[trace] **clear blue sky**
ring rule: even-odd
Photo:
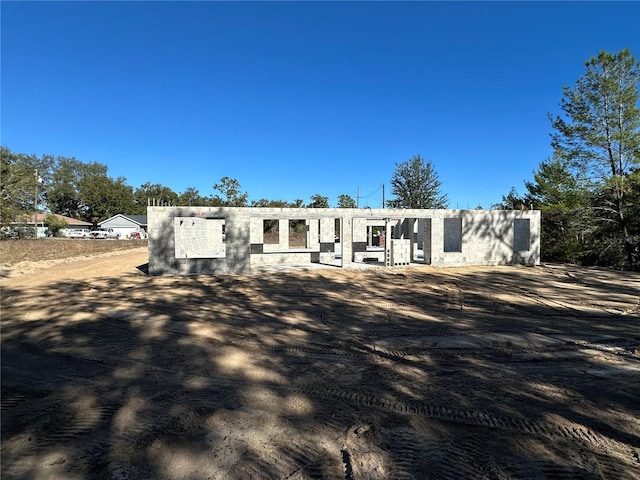
[[[18,153],[59,155],[106,164],[112,177],[124,176],[133,188],[147,182],[164,184],[179,193],[192,186],[205,195],[216,193],[211,187],[224,176],[236,178],[251,199],[309,200],[316,193],[326,196],[334,207],[339,194],[360,195],[360,206],[381,207],[381,184],[386,184],[386,199],[391,197],[390,179],[397,164],[419,154],[435,166],[452,208],[490,207],[514,186],[521,192],[540,162],[551,156],[549,112],[558,114],[563,85],[572,86],[584,72],[584,61],[602,49],[612,52],[628,47],[640,58],[640,2],[73,2],[1,2],[1,144]]]

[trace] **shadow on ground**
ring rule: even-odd
[[[511,267],[443,270],[429,268],[271,272],[262,274],[185,277],[137,277],[61,283],[32,290],[2,289],[2,477],[7,479],[66,478],[215,479],[569,479],[640,479],[640,379],[639,275],[558,266],[546,268]]]

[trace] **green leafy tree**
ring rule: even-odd
[[[107,176],[108,166],[95,162],[85,163],[74,158],[62,157],[56,157],[52,171],[51,181],[47,189],[46,197],[48,207],[52,212],[73,218],[86,218],[86,213],[87,207],[83,202],[80,186],[84,179],[94,176]]]
[[[357,207],[356,202],[351,196],[344,194],[342,194],[338,196],[338,208],[355,208]]]
[[[133,188],[127,185],[124,176],[114,179],[108,176],[108,166],[97,162],[84,163],[74,158],[56,157],[51,182],[47,190],[47,204],[51,212],[88,221],[101,221],[119,213],[134,213]]]
[[[627,196],[628,204],[627,214],[629,219],[629,228],[633,236],[633,243],[635,247],[633,254],[635,263],[633,266],[636,270],[640,270],[640,169],[636,169],[628,176],[628,184],[629,192]]]
[[[46,222],[50,231],[53,236],[59,236],[59,231],[63,229],[68,227],[67,221],[60,217],[49,213],[46,217]]]
[[[602,229],[602,234],[613,234],[617,237],[628,264],[637,263],[637,244],[629,216],[631,189],[630,175],[640,163],[640,111],[638,107],[638,82],[640,78],[640,65],[627,48],[614,54],[603,51],[585,62],[586,71],[573,88],[565,86],[560,106],[563,114],[550,119],[555,131],[552,135],[552,145],[556,156],[569,162],[593,182],[592,186],[594,217]]]
[[[406,161],[396,165],[395,171],[391,179],[392,193],[397,198],[387,201],[387,205],[392,208],[431,209],[447,208],[448,204],[447,196],[441,192],[441,183],[431,161],[425,162],[419,154]]]
[[[521,196],[517,191],[515,187],[512,187],[510,191],[507,195],[503,195],[501,202],[492,205],[492,209],[517,210],[524,209],[530,200],[525,196]]]
[[[79,188],[82,201],[83,209],[81,218],[94,222],[104,220],[114,215],[121,213],[131,212],[134,208],[132,187],[127,185],[125,177],[119,177],[114,179],[105,175],[92,175],[84,178],[80,181]]]
[[[194,187],[188,187],[185,191],[180,194],[177,201],[179,205],[201,206],[205,206],[210,203],[210,199],[206,197],[201,196],[199,190]]]
[[[541,163],[533,178],[533,182],[525,182],[528,192],[525,200],[536,209],[540,209],[542,214],[541,225],[541,255],[543,260],[568,261],[574,263],[581,263],[585,261],[587,255],[593,244],[593,218],[589,190],[585,188],[586,180],[580,177],[580,172],[573,169],[567,160],[556,156]]]
[[[321,194],[316,194],[311,197],[311,202],[306,206],[309,208],[329,208],[329,206],[328,197],[320,195]]]
[[[133,211],[133,189],[126,184],[126,180],[122,177],[114,179],[107,176],[107,166],[96,162],[84,163],[74,158],[46,156],[39,158],[33,155],[15,154],[3,146],[0,152],[2,175],[1,181],[2,203],[2,222],[9,222],[19,214],[29,214],[35,212],[36,194],[39,208],[45,205],[53,213],[89,221],[103,220],[118,213],[129,213]]]
[[[236,179],[224,176],[219,183],[214,184],[213,189],[218,191],[222,194],[224,198],[217,196],[213,198],[215,204],[219,204],[223,206],[236,207],[242,207],[247,206],[248,194],[241,191],[240,183]]]
[[[251,204],[252,207],[258,207],[279,208],[289,208],[293,205],[286,201],[282,200],[269,200],[265,198],[254,201],[252,201]]]
[[[176,205],[179,201],[179,196],[169,187],[159,184],[152,184],[148,182],[135,189],[133,196],[134,207],[132,212],[126,212],[141,215],[146,214],[146,210],[150,200],[154,202],[157,205]]]
[[[50,177],[52,158],[48,156],[38,157],[34,155],[28,155],[12,152],[9,148],[2,146],[0,150],[0,219],[3,225],[10,224],[18,215],[31,214],[36,211],[36,201],[39,208],[43,205],[46,190]]]
[[[3,226],[11,223],[19,214],[27,211],[29,203],[27,194],[29,185],[27,172],[19,166],[19,162],[18,155],[13,153],[7,147],[1,147],[0,152],[0,220]]]
[[[555,156],[554,158],[543,161],[539,166],[538,170],[534,172],[533,182],[524,182],[528,192],[526,201],[531,203],[535,208],[542,209],[546,208],[574,210],[582,207],[589,202],[588,196],[585,192],[585,179],[581,180],[576,172],[572,171],[570,163],[565,159]]]

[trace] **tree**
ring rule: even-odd
[[[252,207],[258,207],[279,208],[289,208],[294,206],[287,201],[281,200],[269,200],[263,198],[263,199],[252,201],[251,204]]]
[[[218,191],[223,194],[224,198],[217,196],[213,198],[218,200],[223,206],[238,207],[247,206],[248,194],[240,192],[240,183],[236,179],[224,176],[219,183],[214,184],[213,189]]]
[[[321,194],[316,194],[311,197],[311,203],[307,204],[307,208],[329,208],[329,206],[328,197],[320,195]]]
[[[520,196],[515,187],[512,187],[510,191],[507,195],[503,195],[501,202],[492,205],[492,209],[516,210],[525,208],[528,202],[527,198],[523,196]]]
[[[0,218],[2,225],[7,225],[11,223],[17,215],[28,211],[29,201],[29,178],[26,170],[20,166],[19,156],[15,154],[5,147],[1,147],[0,154]],[[35,194],[31,194],[32,203]]]
[[[638,98],[638,82],[640,78],[640,65],[628,48],[614,54],[603,51],[585,62],[586,72],[576,83],[574,88],[563,87],[563,95],[560,106],[564,116],[549,117],[555,131],[552,135],[552,145],[555,155],[571,164],[593,182],[592,189],[594,204],[595,218],[603,229],[615,233],[625,254],[627,263],[634,264],[638,240],[634,237],[630,223],[628,198],[631,192],[630,175],[640,163],[640,111],[637,106]],[[611,230],[611,222],[616,227]]]
[[[532,182],[525,182],[527,190],[526,201],[535,208],[541,210],[541,256],[545,260],[568,261],[574,263],[580,263],[584,262],[593,242],[593,222],[591,206],[591,197],[585,186],[585,180],[581,178],[579,172],[572,169],[570,163],[565,159],[556,156],[542,162],[535,174]]]
[[[83,178],[79,184],[82,206],[82,213],[81,218],[85,220],[94,222],[104,220],[119,213],[128,212],[132,211],[134,207],[133,198],[133,191],[132,187],[128,186],[124,177],[119,177],[114,179],[105,175],[91,175]]]
[[[209,204],[209,198],[201,196],[198,189],[194,187],[188,187],[185,191],[180,194],[177,201],[178,205],[201,206],[205,206]]]
[[[45,197],[45,190],[49,180],[52,160],[48,155],[39,158],[34,155],[29,155],[14,153],[8,148],[3,146],[0,150],[0,220],[4,226],[13,221],[18,215],[35,213],[36,203],[41,206]]]
[[[176,205],[179,199],[178,195],[170,188],[160,184],[152,184],[149,181],[136,189],[133,195],[134,209],[131,213],[144,215],[150,199],[154,200],[157,205]]]
[[[351,196],[344,194],[342,194],[338,196],[338,208],[355,208],[357,207],[356,202]]]
[[[391,179],[392,191],[396,198],[388,201],[387,205],[392,208],[430,209],[447,208],[448,202],[446,194],[441,193],[441,183],[431,161],[425,162],[419,154],[404,162],[396,165],[395,171]]]
[[[635,262],[634,267],[636,270],[640,270],[640,168],[634,170],[628,177],[629,194],[627,196],[629,207],[627,212],[629,220],[629,228],[633,233],[635,241],[635,249],[634,254]]]
[[[68,223],[64,219],[52,214],[48,214],[46,217],[46,221],[48,226],[48,228],[53,236],[58,236],[59,231],[63,229],[68,227]]]
[[[108,166],[97,162],[84,163],[74,158],[56,157],[53,170],[52,179],[47,190],[47,204],[51,212],[92,222],[103,220],[119,213],[131,213],[135,211],[132,187],[128,186],[124,177],[112,178],[108,176]]]
[[[80,188],[81,183],[86,179],[93,176],[107,176],[108,166],[95,162],[85,163],[74,158],[62,157],[56,157],[53,165],[51,181],[46,193],[47,205],[51,212],[74,218],[87,218],[86,214],[87,206],[83,204]]]
[[[555,155],[552,159],[547,159],[540,164],[538,170],[534,172],[533,182],[526,181],[525,185],[528,191],[527,201],[536,208],[567,209],[571,210],[579,208],[588,203],[588,198],[583,187],[585,181],[580,179],[577,173],[573,172],[570,164],[567,160]]]

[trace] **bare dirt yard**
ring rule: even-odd
[[[3,479],[292,479],[367,480],[380,479],[640,479],[640,274],[564,266],[520,267],[290,270],[239,275],[179,277],[147,277],[147,248],[139,248],[64,259],[8,261],[3,251],[1,340],[2,396],[1,466]]]

